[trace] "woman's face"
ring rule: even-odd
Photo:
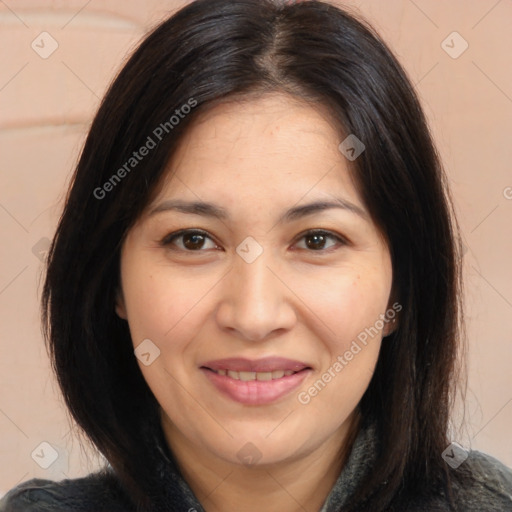
[[[218,105],[193,124],[170,163],[164,187],[126,237],[121,256],[121,289],[115,311],[127,320],[141,372],[161,406],[164,429],[171,447],[187,445],[198,452],[233,463],[278,463],[320,450],[333,440],[342,440],[354,411],[372,377],[382,339],[392,324],[383,317],[389,311],[392,271],[389,250],[370,217],[350,177],[346,160],[337,147],[344,138],[316,109],[278,94],[247,102]],[[314,203],[330,203],[323,208]]]

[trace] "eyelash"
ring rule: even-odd
[[[205,231],[198,229],[183,229],[176,232],[166,235],[160,242],[161,245],[166,247],[172,244],[175,239],[188,235],[200,235],[205,237],[216,243],[214,239]],[[314,230],[309,230],[298,236],[298,241],[304,238],[311,237],[316,235],[331,238],[343,246],[345,246],[349,244],[348,240],[342,236],[329,231],[318,229],[312,229]],[[312,253],[329,253],[337,249],[334,247],[330,247],[326,249],[313,250],[303,249]],[[191,253],[197,252],[195,253],[205,252],[205,249],[191,250],[178,248],[171,250],[176,250]]]

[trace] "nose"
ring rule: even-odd
[[[279,270],[279,264],[269,256],[270,251],[265,251],[254,261],[249,263],[237,255],[232,268],[223,283],[221,302],[217,310],[217,322],[221,329],[230,331],[240,338],[252,341],[262,341],[279,333],[283,333],[292,328],[296,322],[296,312],[294,306],[294,294],[283,272]]]

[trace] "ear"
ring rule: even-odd
[[[115,310],[118,316],[123,319],[127,321],[127,316],[125,304],[123,294],[121,288],[118,288],[116,293]]]
[[[388,320],[385,324],[383,330],[383,337],[386,337],[393,333],[397,328],[398,326],[398,315],[397,315],[393,318]]]
[[[397,295],[394,289],[390,295],[390,296],[385,316],[387,320],[385,323],[383,330],[383,337],[386,337],[396,331],[399,325],[400,320],[400,316],[401,316],[399,312],[403,309],[401,304],[397,299]]]

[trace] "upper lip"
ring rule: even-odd
[[[224,370],[258,372],[269,372],[279,370],[291,370],[296,372],[311,367],[305,363],[295,360],[279,357],[267,357],[255,360],[243,358],[228,358],[205,362],[205,363],[200,366],[215,370]]]

